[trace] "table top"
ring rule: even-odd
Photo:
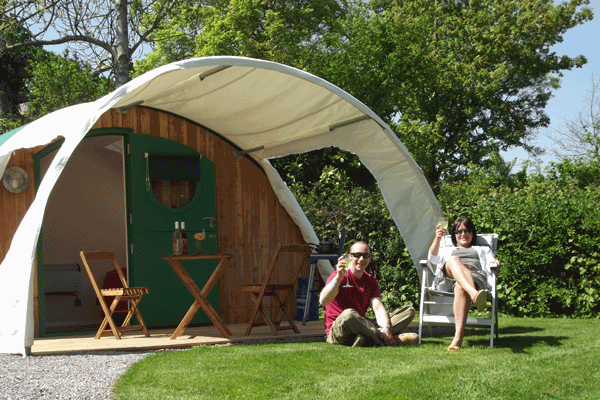
[[[188,254],[184,255],[170,255],[160,256],[160,258],[167,260],[175,259],[180,260],[184,260],[189,259],[187,260],[198,259],[212,259],[227,258],[231,258],[231,255],[227,254]]]

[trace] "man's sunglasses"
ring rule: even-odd
[[[455,234],[458,235],[462,235],[463,233],[466,234],[471,233],[471,230],[465,229],[462,229],[455,231]]]
[[[353,257],[359,259],[360,257],[364,257],[366,259],[373,257],[371,253],[353,252],[354,253],[350,253]]]

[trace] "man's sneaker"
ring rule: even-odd
[[[412,346],[417,345],[419,341],[419,337],[418,334],[414,333],[403,333],[398,335],[398,339],[399,345],[404,346]]]
[[[357,335],[352,345],[352,347],[363,347],[365,343],[366,339],[362,334],[357,334]]]

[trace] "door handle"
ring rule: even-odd
[[[209,220],[209,227],[211,227],[211,228],[215,226],[215,218],[213,217],[205,217],[202,219],[207,220]]]

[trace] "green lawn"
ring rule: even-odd
[[[425,337],[422,346],[409,348],[353,348],[329,345],[324,342],[275,343],[260,345],[242,345],[218,347],[200,347],[184,351],[157,353],[135,364],[116,383],[113,394],[118,399],[338,399],[538,399],[600,399],[600,320],[534,319],[500,318],[500,337],[494,349],[490,349],[488,331],[468,331],[462,351],[453,354],[446,351],[452,335]]]

